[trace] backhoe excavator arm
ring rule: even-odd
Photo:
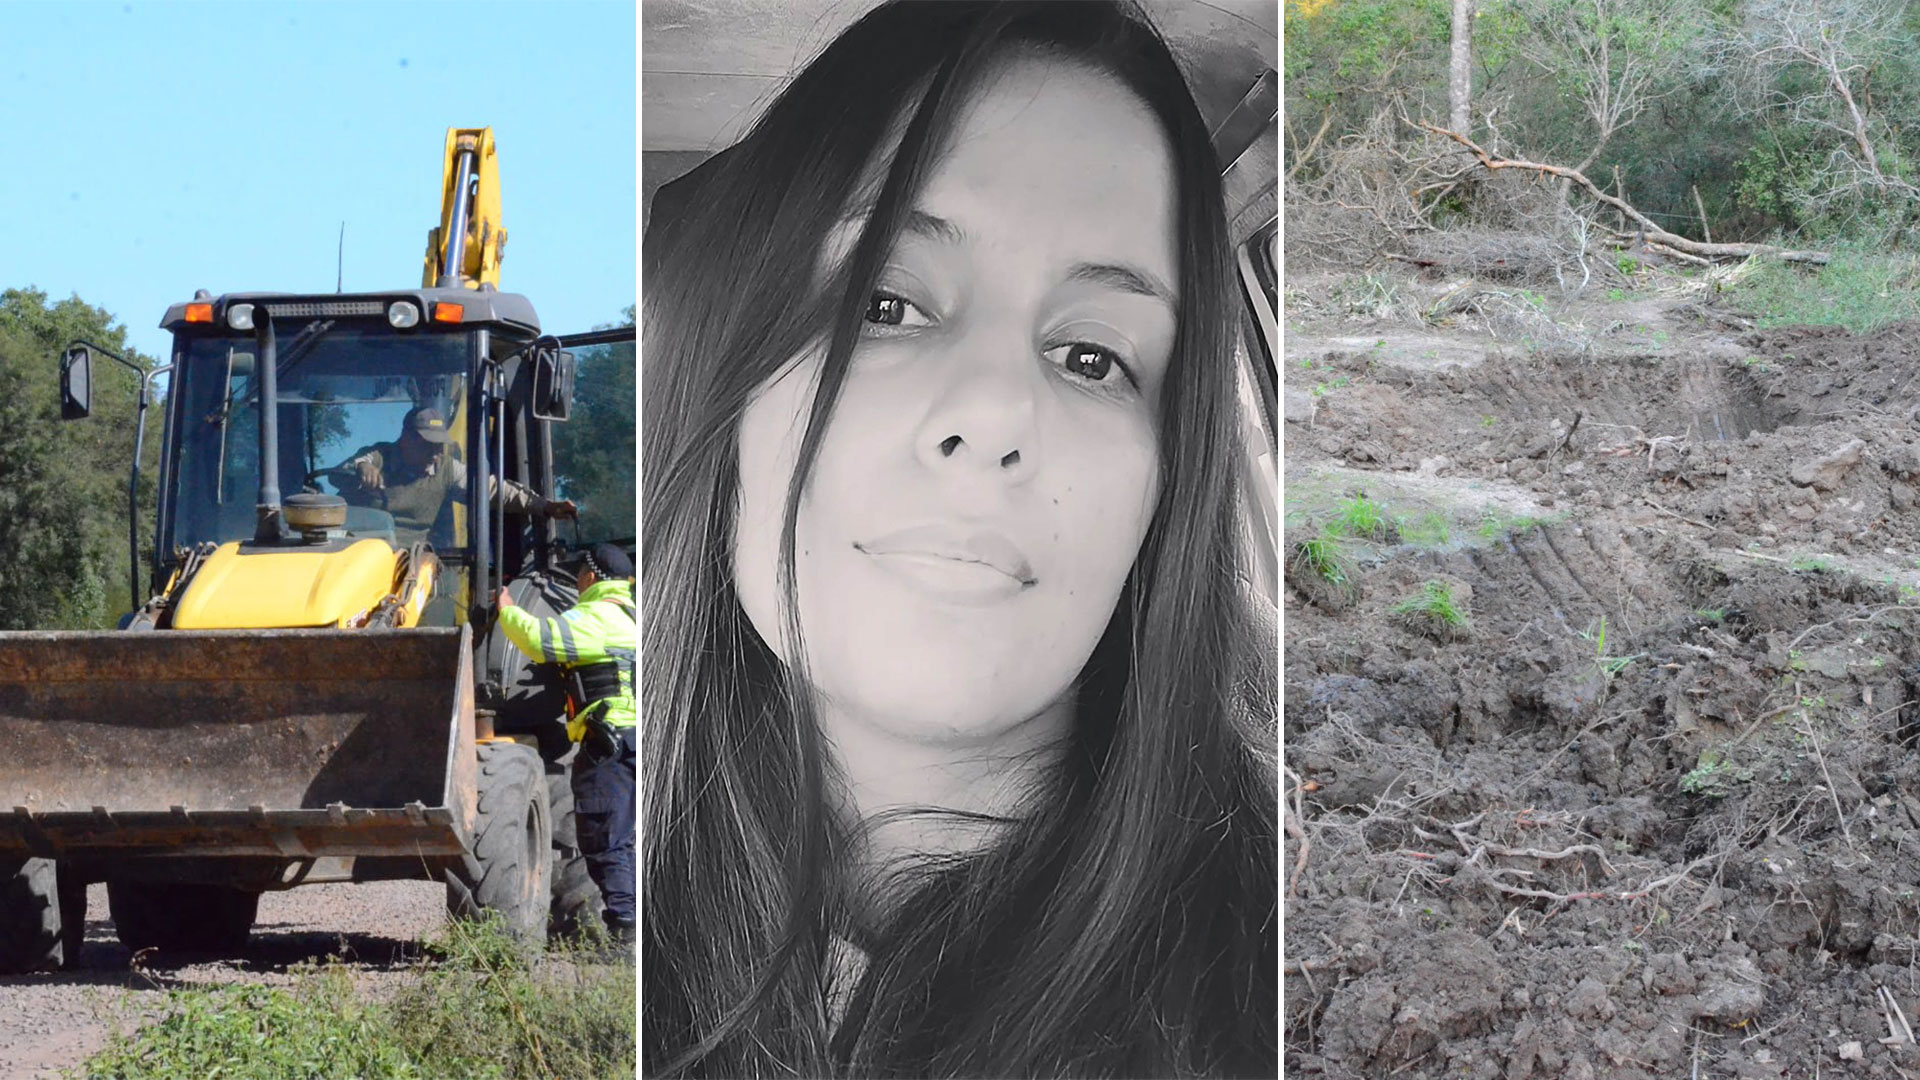
[[[499,269],[507,236],[502,221],[495,148],[490,128],[465,129],[448,128],[443,166],[440,226],[430,231],[424,262],[423,287],[462,287],[476,290],[483,284],[499,287]]]

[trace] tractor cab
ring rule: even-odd
[[[278,628],[383,625],[457,625],[468,621],[500,576],[545,563],[556,540],[552,522],[497,513],[488,495],[501,479],[542,493],[555,481],[546,424],[567,417],[574,357],[539,332],[538,318],[525,298],[488,289],[424,288],[397,292],[308,296],[250,293],[200,298],[170,307],[162,326],[175,334],[154,546],[156,599],[135,618],[156,626]],[[407,573],[430,565],[440,582],[412,597],[395,592]],[[88,384],[88,374],[68,372],[68,386]],[[378,464],[372,475],[352,462],[368,457]],[[302,590],[285,587],[289,575],[310,584]],[[90,362],[83,350],[68,366]]]

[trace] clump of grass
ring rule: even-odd
[[[1831,573],[1837,570],[1837,564],[1829,557],[1821,555],[1796,555],[1789,560],[1788,566],[1790,571],[1806,573]]]
[[[1400,602],[1391,609],[1393,614],[1416,630],[1441,639],[1449,639],[1463,635],[1470,629],[1469,619],[1455,599],[1452,586],[1441,580],[1429,580],[1424,583],[1419,593]]]
[[[1428,511],[1416,518],[1402,518],[1395,521],[1395,528],[1400,537],[1407,542],[1419,546],[1442,546],[1450,542],[1452,526],[1445,514],[1438,511]]]
[[[1370,499],[1363,493],[1343,502],[1327,527],[1328,532],[1346,537],[1383,540],[1390,539],[1392,524],[1384,506]]]
[[[1604,615],[1594,625],[1590,625],[1588,629],[1580,632],[1580,636],[1593,646],[1595,666],[1610,680],[1633,662],[1639,655],[1614,656],[1607,652],[1607,619]]]
[[[1484,513],[1477,533],[1482,540],[1490,542],[1499,539],[1503,536],[1530,531],[1543,525],[1541,519],[1524,515],[1510,515],[1491,508]]]
[[[421,1059],[435,1066],[430,1075],[482,1076],[502,1062],[511,1062],[507,1078],[633,1076],[635,1065],[635,971],[630,958],[624,962],[599,963],[601,943],[593,937],[561,945],[557,957],[534,958],[496,922],[454,922],[437,948],[446,958],[396,996],[389,1007],[394,1027],[405,1034]]]
[[[1733,291],[1744,308],[1759,312],[1761,327],[1792,325],[1839,325],[1859,334],[1902,320],[1920,316],[1920,256],[1889,252],[1879,246],[1840,244],[1833,249],[1829,263],[1812,271],[1774,259],[1763,260],[1734,284]]]
[[[1341,310],[1351,319],[1408,321],[1412,306],[1402,293],[1399,281],[1386,272],[1367,272],[1347,276],[1332,289],[1331,300],[1336,309]]]
[[[1351,557],[1346,550],[1346,540],[1339,534],[1329,529],[1295,544],[1290,554],[1289,565],[1295,572],[1307,575],[1342,593],[1350,593],[1353,588],[1353,565]]]
[[[174,990],[159,1020],[130,1034],[118,1034],[82,1068],[88,1080],[228,1076],[263,1079],[349,1076],[377,1080],[420,1080],[456,1076],[488,1080],[555,1077],[629,1077],[634,1076],[636,977],[631,959],[613,959],[591,938],[562,944],[543,956],[531,953],[496,923],[454,922],[428,949],[430,956],[384,1004],[361,998],[347,969],[333,963],[296,967],[294,987],[235,986]]]

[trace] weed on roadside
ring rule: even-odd
[[[256,1078],[347,1076],[410,1080],[438,1075],[423,1069],[395,1039],[388,1020],[356,994],[348,970],[330,963],[296,967],[294,988],[240,985],[172,990],[159,1020],[130,1034],[114,1034],[107,1047],[67,1076],[98,1080],[169,1080],[226,1075]]]
[[[184,1080],[218,1076],[265,1080],[354,1077],[370,1080],[429,1080],[453,1076],[490,1080],[531,1080],[544,1077],[623,1078],[634,1075],[636,976],[631,960],[606,962],[596,941],[563,942],[545,954],[532,954],[496,924],[456,921],[428,947],[430,956],[386,1002],[369,1001],[356,990],[350,970],[333,963],[297,966],[292,989],[252,985],[174,990],[157,1021],[128,1034],[118,1034],[74,1076],[92,1080]]]
[[[502,1077],[631,1077],[634,1067],[636,982],[632,963],[599,963],[600,941],[567,942],[543,956],[531,956],[495,923],[454,922],[436,948],[445,958],[400,992],[390,1005],[394,1028],[405,1033],[419,1058],[436,1066],[435,1075],[479,1076],[505,1061],[511,1065]]]

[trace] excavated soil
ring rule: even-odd
[[[1727,338],[1674,315],[1638,347],[1543,351],[1459,333],[1293,333],[1287,342],[1285,720],[1288,801],[1285,1024],[1289,1075],[1369,1078],[1920,1077],[1920,903],[1920,325],[1857,336],[1833,329],[1785,329]],[[1464,626],[1405,605],[1419,596],[1450,595]],[[1350,508],[1361,494],[1386,512],[1377,530]],[[1345,514],[1344,534],[1318,549],[1302,543],[1325,534]]]

